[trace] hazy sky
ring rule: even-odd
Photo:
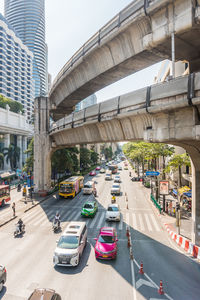
[[[94,34],[120,11],[132,1],[128,0],[50,0],[46,0],[45,4],[46,6],[46,41],[48,45],[48,70],[51,75],[53,79],[63,66],[80,47]],[[152,84],[153,80],[159,69],[159,64],[130,76],[96,93],[99,102],[143,87]],[[3,13],[3,4],[4,0],[0,0],[0,12]]]

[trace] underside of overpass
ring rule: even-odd
[[[189,62],[191,73],[200,69],[200,57],[199,53],[200,45],[200,1],[182,0],[174,0],[173,3],[169,0],[154,0],[149,2],[149,5],[145,9],[143,0],[138,0],[132,2],[128,7],[106,25],[83,46],[62,69],[55,80],[49,95],[51,115],[55,121],[69,114],[73,111],[76,104],[88,96],[112,83],[164,59],[171,59],[171,35],[174,30],[175,33],[175,56],[176,60],[185,60]]]

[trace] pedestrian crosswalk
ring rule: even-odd
[[[122,231],[128,225],[135,230],[142,232],[146,231],[153,232],[157,232],[162,230],[156,219],[155,214],[151,213],[125,212],[123,211],[121,214],[121,218],[120,222],[107,222],[105,218],[106,214],[105,210],[99,210],[94,218],[82,218],[79,210],[69,209],[61,214],[61,219],[62,227],[70,221],[85,221],[89,229],[98,229],[104,226],[111,226],[116,228],[117,230]],[[55,210],[51,209],[45,212],[43,211],[39,213],[38,211],[29,211],[23,218],[24,223],[29,226],[33,226],[44,228],[50,226],[52,222],[55,215]]]

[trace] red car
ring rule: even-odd
[[[96,169],[97,170],[99,171],[101,169],[100,166],[97,166]]]
[[[96,174],[96,172],[94,171],[92,171],[88,174],[91,176],[95,176]]]
[[[118,241],[116,229],[112,227],[102,227],[100,230],[100,232],[98,238],[93,239],[96,241],[95,248],[95,255],[96,259],[115,259],[117,255],[117,241]]]

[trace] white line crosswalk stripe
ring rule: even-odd
[[[143,220],[141,214],[138,214],[139,221],[140,225],[140,230],[143,231],[145,230]]]
[[[132,213],[133,229],[136,230],[138,230],[137,219],[136,218],[136,214],[134,213]]]
[[[101,226],[105,216],[105,213],[102,213],[102,214],[96,227],[98,228],[103,227]]]
[[[149,231],[152,231],[152,227],[150,222],[149,217],[147,214],[144,214],[145,218]]]
[[[154,225],[154,226],[156,229],[156,231],[160,231],[161,230],[157,223],[153,214],[150,214],[150,216]]]
[[[93,228],[96,222],[99,220],[98,217],[98,216],[101,214],[97,212],[97,214],[90,223],[88,227],[91,228]]]

